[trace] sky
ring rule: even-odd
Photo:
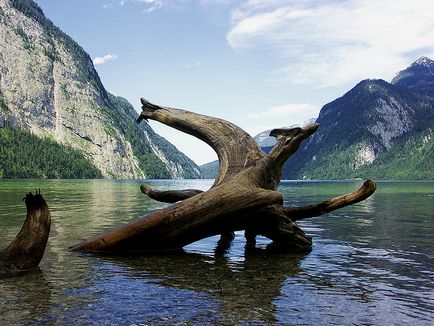
[[[404,69],[420,56],[434,57],[434,1],[430,0],[167,0],[36,0],[48,18],[80,44],[90,55],[105,87],[109,92],[128,99],[137,111],[141,112],[139,99],[143,97],[156,104],[184,109],[229,120],[244,129],[253,136],[265,130],[293,125],[318,116],[319,111],[323,105],[343,95],[363,79],[378,78],[390,81],[397,72]],[[197,163],[202,164],[218,159],[212,149],[197,139],[151,120],[150,126]]]

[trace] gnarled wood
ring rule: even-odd
[[[202,140],[212,147],[216,152],[220,162],[219,171],[215,181],[215,185],[220,184],[226,177],[230,177],[235,174],[252,165],[259,159],[264,156],[262,151],[252,137],[239,127],[227,121],[183,110],[159,106],[150,103],[142,98],[141,101],[143,110],[138,120],[149,119],[155,120],[196,137]]]
[[[45,200],[40,193],[33,194],[29,192],[24,199],[27,209],[27,214],[26,219],[20,231],[16,237],[7,248],[0,252],[0,274],[5,275],[22,271],[26,271],[37,267],[43,256],[48,239],[51,225],[51,215]]]
[[[277,138],[277,143],[267,155],[263,153],[251,136],[238,127],[226,121],[178,109],[158,106],[142,99],[143,111],[138,120],[153,119],[190,134],[208,143],[216,152],[220,160],[220,169],[214,184],[208,191],[186,190],[158,191],[146,185],[141,186],[141,191],[156,200],[177,203],[166,208],[152,212],[135,221],[71,247],[75,251],[113,251],[117,252],[174,250],[209,236],[221,234],[220,247],[224,249],[230,244],[234,231],[245,230],[246,239],[250,246],[254,245],[256,235],[262,235],[274,240],[269,248],[300,252],[310,251],[312,247],[312,240],[296,225],[295,220],[324,213],[356,202],[368,197],[375,189],[375,184],[370,180],[359,191],[333,199],[327,202],[302,208],[287,208],[283,206],[282,195],[276,191],[280,181],[282,167],[285,162],[299,147],[302,142],[317,130],[318,124],[311,124],[302,128],[275,129],[270,134]]]
[[[227,183],[232,185],[227,188],[221,185],[212,188],[208,191],[163,209],[155,211],[137,220],[105,234],[86,241],[71,248],[72,250],[105,251],[141,251],[180,248],[188,244],[206,237],[231,231],[242,230],[256,210],[267,205],[277,203],[282,204],[282,198],[280,193],[268,190],[257,191],[253,188],[238,186],[236,181],[230,180]],[[240,206],[234,205],[235,200]]]

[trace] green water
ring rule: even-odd
[[[68,252],[68,246],[140,216],[148,211],[166,206],[142,196],[138,181],[92,180],[0,180],[0,248],[4,248],[15,236],[24,221],[25,209],[22,199],[27,192],[40,188],[50,207],[53,217],[51,234],[45,256],[38,270],[18,277],[0,280],[0,325],[31,324],[73,325],[194,324],[257,324],[413,325],[433,325],[434,318],[434,182],[380,182],[376,193],[366,201],[320,217],[300,222],[301,227],[314,238],[314,251],[304,256],[266,254],[262,251],[245,252],[242,233],[238,233],[229,251],[223,255],[215,255],[216,236],[185,247],[185,253],[170,256],[110,257]],[[362,182],[282,182],[280,189],[287,205],[299,205],[312,203],[355,190]],[[154,186],[165,189],[197,188],[205,190],[213,183],[208,180],[149,181]],[[259,237],[258,246],[263,249],[269,241]]]

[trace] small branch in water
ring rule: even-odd
[[[48,239],[51,225],[51,215],[46,202],[38,190],[34,196],[30,191],[24,199],[27,209],[27,217],[19,233],[7,248],[0,252],[0,273],[26,271],[34,268],[38,266],[43,256]]]

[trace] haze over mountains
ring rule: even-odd
[[[434,179],[432,130],[434,126],[434,61],[426,57],[421,57],[410,66],[397,74],[390,83],[383,80],[363,80],[341,97],[323,106],[316,121],[320,126],[317,132],[300,147],[299,151],[290,158],[284,167],[283,179],[344,179],[365,178],[388,179]],[[273,142],[264,132],[255,137],[259,144],[265,151],[269,151]],[[212,162],[200,167],[204,177],[212,177],[218,166],[218,162]]]
[[[0,0],[0,126],[28,131],[35,135],[58,143],[65,147],[50,151],[53,156],[71,147],[105,177],[122,178],[194,178],[200,176],[197,165],[163,138],[158,135],[145,123],[139,125],[134,122],[138,114],[125,99],[109,94],[104,88],[89,56],[80,46],[45,17],[38,5],[31,0]],[[27,177],[37,176],[32,174],[29,167],[22,167],[26,160],[22,157],[16,157],[13,142],[6,142],[8,133],[4,133],[2,141],[5,159],[0,164],[0,176],[15,177],[8,174],[11,166],[19,175],[23,175],[22,170],[28,171]]]

